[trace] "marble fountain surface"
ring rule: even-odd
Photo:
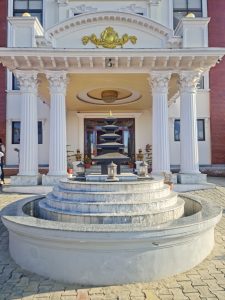
[[[161,278],[185,271],[200,263],[211,251],[214,245],[214,228],[222,216],[220,207],[213,205],[202,199],[180,195],[170,190],[168,185],[164,184],[163,178],[157,177],[141,180],[134,175],[120,174],[118,182],[106,182],[106,175],[88,175],[85,181],[78,181],[74,179],[62,179],[47,196],[36,196],[20,200],[9,205],[1,211],[2,220],[9,231],[9,247],[11,256],[19,265],[25,269],[56,280],[87,285],[105,285],[149,281]]]

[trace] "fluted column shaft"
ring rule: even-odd
[[[66,143],[66,117],[65,98],[67,82],[66,77],[66,73],[54,71],[50,71],[46,73],[49,84],[51,102],[50,109],[50,124],[49,157],[49,171],[48,175],[58,176],[67,174]]]
[[[196,86],[198,82],[200,75],[199,73],[187,71],[180,72],[180,136],[181,156],[181,160],[180,173],[199,173],[199,159],[198,148],[197,125],[196,100]]]
[[[152,72],[151,74],[152,96],[153,100],[152,107],[152,172],[156,174],[164,172],[169,173],[170,171],[169,143],[168,128],[168,84],[171,74],[167,72]]]
[[[37,72],[33,71],[16,71],[15,74],[20,84],[21,98],[21,119],[20,142],[20,156],[19,171],[19,175],[26,175],[26,176],[38,174],[38,139],[37,116]]]

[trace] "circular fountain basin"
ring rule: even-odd
[[[192,268],[203,260],[212,251],[214,244],[214,228],[221,218],[221,207],[210,204],[202,198],[179,196],[170,190],[161,177],[142,181],[129,181],[125,178],[119,182],[82,182],[67,180],[63,180],[46,196],[37,196],[20,200],[5,207],[1,212],[2,220],[9,232],[9,248],[11,256],[21,267],[35,273],[61,281],[86,285],[101,285],[122,284],[136,282],[145,282],[162,278],[182,272]]]
[[[18,201],[6,207],[2,212],[2,221],[9,231],[9,247],[11,256],[21,267],[35,273],[57,280],[72,283],[98,285],[119,284],[154,280],[185,271],[200,263],[211,251],[214,245],[214,228],[221,217],[221,209],[208,203],[204,200],[185,198],[185,202],[191,215],[174,221],[169,224],[158,225],[155,229],[134,225],[127,226],[123,224],[117,225],[108,224],[100,225],[85,225],[44,220],[35,218],[24,213],[22,209],[26,206],[33,210],[37,201],[42,198],[37,196]]]

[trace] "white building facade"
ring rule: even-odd
[[[128,1],[86,1],[62,0],[28,0],[29,7],[25,8],[20,0],[9,0],[8,35],[8,48],[0,48],[0,60],[8,70],[7,93],[7,165],[16,165],[18,161],[18,149],[20,154],[18,175],[12,179],[15,184],[39,184],[38,166],[49,166],[48,175],[44,177],[43,184],[51,184],[57,179],[67,174],[67,158],[68,150],[76,152],[78,148],[83,155],[92,156],[96,155],[102,121],[108,114],[110,110],[118,120],[126,152],[132,159],[140,149],[144,150],[147,144],[152,145],[152,173],[170,172],[172,166],[179,166],[181,182],[197,182],[205,179],[199,172],[199,165],[211,165],[209,92],[208,71],[224,56],[224,49],[208,48],[208,23],[206,1],[201,1],[201,17],[198,17],[198,6],[196,1],[196,18],[191,14],[176,21],[176,13],[177,1],[168,0]],[[21,15],[25,10],[36,16]]]

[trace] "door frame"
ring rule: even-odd
[[[81,153],[84,153],[84,119],[89,118],[105,118],[109,115],[108,114],[107,112],[100,112],[96,113],[92,112],[84,112],[86,113],[77,112],[76,114],[78,118],[78,148],[80,149]],[[134,118],[135,120],[135,139],[136,141],[138,126],[137,127],[137,122],[138,118],[142,115],[142,112],[122,112],[124,113],[118,112],[113,112],[113,116],[114,116],[117,118]],[[139,152],[138,151],[138,146],[136,142],[135,144],[135,153]]]

